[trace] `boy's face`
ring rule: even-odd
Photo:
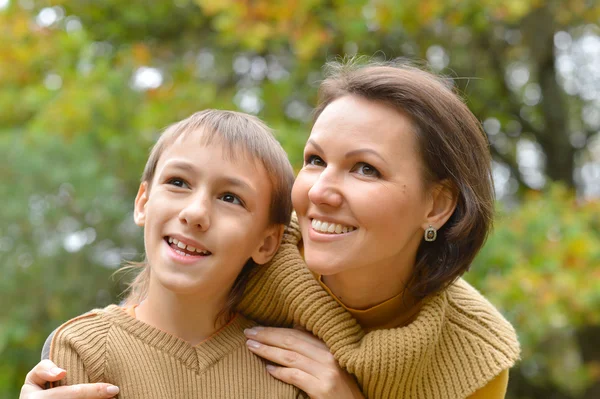
[[[198,142],[198,136],[202,132],[194,132],[178,139],[160,157],[151,187],[142,182],[135,204],[135,222],[144,228],[145,248],[152,275],[151,286],[157,284],[177,294],[188,295],[200,295],[207,298],[226,300],[232,285],[247,260],[251,258],[258,264],[266,263],[278,249],[281,227],[269,224],[269,215],[272,187],[264,165],[254,161],[241,151],[236,155],[234,160],[227,159],[222,145],[216,139],[210,146],[201,146]]]

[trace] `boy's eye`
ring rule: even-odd
[[[379,171],[376,168],[369,164],[364,162],[360,162],[356,164],[352,170],[354,172],[356,172],[364,176],[373,177],[380,177],[381,175]]]
[[[231,203],[237,205],[244,205],[242,200],[237,196],[233,194],[229,193],[225,193],[218,198],[222,200],[222,201]]]
[[[324,161],[319,156],[315,155],[308,155],[305,160],[305,165],[311,165],[321,167],[326,165]]]
[[[177,187],[185,188],[189,188],[189,186],[186,181],[180,178],[171,178],[167,180],[167,184],[173,185]]]

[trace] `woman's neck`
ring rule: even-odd
[[[370,308],[386,301],[400,294],[404,291],[409,275],[401,269],[392,269],[387,273],[382,270],[378,270],[376,274],[370,268],[362,268],[360,269],[351,269],[333,275],[325,276],[321,276],[322,281],[341,302],[348,308],[362,310]]]
[[[178,337],[194,346],[212,335],[226,323],[222,320],[216,320],[224,306],[226,298],[219,300],[212,298],[200,298],[195,295],[179,295],[151,281],[147,297],[136,309],[136,317],[141,321],[161,330]]]

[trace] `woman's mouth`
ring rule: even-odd
[[[321,221],[317,219],[311,219],[311,225],[312,229],[320,233],[327,234],[343,234],[351,232],[357,229],[356,227],[336,223]]]

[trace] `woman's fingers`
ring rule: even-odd
[[[290,350],[296,352],[316,361],[327,364],[334,363],[335,359],[325,344],[320,340],[309,333],[294,329],[284,328],[255,327],[244,331],[246,337],[256,342],[270,346]]]
[[[266,366],[269,373],[276,378],[299,388],[305,392],[313,399],[324,399],[363,398],[362,394],[355,380],[339,366],[325,344],[309,333],[293,329],[256,327],[245,330],[248,348],[254,353],[261,357],[277,364]]]
[[[306,393],[312,398],[316,397],[316,393],[314,388],[319,386],[319,382],[317,378],[296,368],[292,368],[280,367],[272,365],[266,366],[268,372],[274,377],[286,383],[296,386]]]
[[[25,384],[36,386],[43,389],[47,381],[48,382],[52,382],[60,380],[65,377],[66,371],[62,369],[57,367],[52,361],[46,359],[41,361],[28,373],[26,377]]]
[[[101,383],[97,383],[95,384],[84,384],[69,386],[63,386],[46,390],[43,390],[36,386],[25,384],[22,388],[20,396],[20,399],[87,399],[112,398],[120,392],[117,387],[109,384]]]
[[[46,359],[37,364],[27,375],[25,382],[21,390],[20,399],[51,399],[55,398],[76,399],[101,398],[111,398],[118,394],[119,388],[113,385],[104,383],[88,384],[84,384],[60,387],[44,390],[46,383],[58,381],[62,379],[66,376],[66,371],[58,367],[52,362]]]
[[[273,346],[263,344],[253,340],[248,340],[247,343],[248,348],[254,353],[265,359],[283,366],[292,368],[296,368],[300,370],[314,375],[320,372],[319,362],[310,359],[296,351],[283,349]]]

